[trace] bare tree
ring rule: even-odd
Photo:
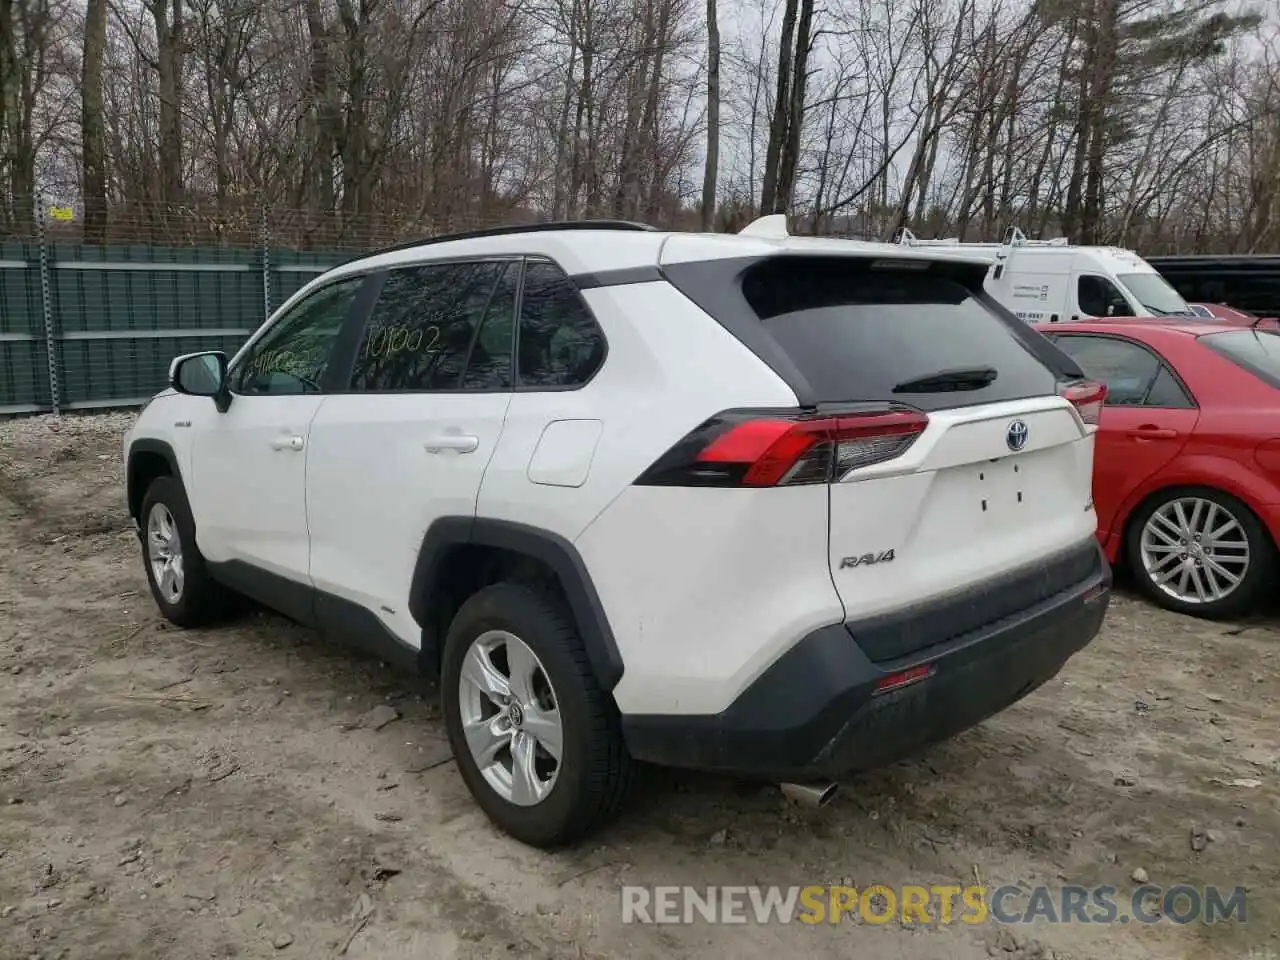
[[[105,242],[107,225],[107,152],[104,110],[104,65],[107,41],[107,0],[88,0],[86,9],[81,79],[81,134],[83,174],[82,178],[85,236],[86,243],[100,244]]]
[[[704,231],[711,231],[715,218],[716,191],[719,166],[720,110],[720,37],[717,18],[717,0],[707,0],[707,131],[706,154],[701,203],[701,226]]]
[[[131,221],[139,239],[240,243],[257,235],[264,214],[278,243],[351,245],[511,219],[616,215],[680,227],[735,229],[760,212],[794,212],[799,229],[879,238],[907,225],[918,233],[991,239],[1013,224],[1036,234],[1132,245],[1142,250],[1273,250],[1280,246],[1280,41],[1273,24],[1219,0],[745,0],[731,5],[685,0],[218,0],[0,0],[0,231],[28,230],[36,192],[83,205],[84,239],[110,242]]]

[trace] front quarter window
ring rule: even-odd
[[[1109,279],[1095,275],[1083,275],[1078,278],[1077,291],[1080,309],[1083,314],[1093,317],[1125,317],[1135,315],[1126,297]]]

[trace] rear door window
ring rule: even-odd
[[[1195,404],[1165,362],[1155,352],[1133,341],[1113,336],[1078,334],[1056,334],[1055,342],[1078,362],[1087,375],[1107,385],[1106,406],[1139,406],[1177,408],[1192,408]]]
[[[503,275],[515,276],[519,265],[504,260],[431,264],[393,269],[389,274],[366,325],[357,354],[350,387],[353,392],[451,392],[466,389],[498,389],[510,387],[510,350],[514,295],[494,296]],[[469,384],[464,380],[481,325],[492,327],[500,367]],[[480,352],[486,364],[491,342]]]
[[[823,402],[900,401],[928,410],[1020,399],[1055,393],[1058,376],[1031,349],[1027,339],[1039,336],[1011,316],[1003,317],[961,282],[927,268],[883,267],[870,259],[782,257],[758,263],[743,276],[742,294],[758,317]]]
[[[1160,360],[1149,351],[1135,343],[1113,337],[1061,334],[1056,337],[1056,343],[1076,360],[1089,377],[1107,385],[1106,405],[1141,405],[1161,367]]]
[[[1202,335],[1198,341],[1261,379],[1271,386],[1280,388],[1280,333],[1267,330],[1242,329]]]

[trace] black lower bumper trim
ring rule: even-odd
[[[837,624],[810,633],[779,659],[722,713],[714,715],[629,715],[622,719],[630,754],[642,761],[785,780],[834,776],[884,765],[964,730],[1011,705],[1057,674],[1069,658],[1093,640],[1102,623],[1110,599],[1111,571],[1099,549],[1095,567],[1085,580],[1003,620],[892,662],[873,662],[854,640],[856,628]],[[928,662],[934,672],[923,680],[876,697],[876,683],[886,676]]]

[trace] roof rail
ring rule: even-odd
[[[395,252],[438,243],[528,233],[582,230],[629,231],[658,231],[656,227],[638,222],[610,219],[594,219],[596,220],[552,221],[508,225],[447,234],[407,241],[372,251],[366,256]]]

